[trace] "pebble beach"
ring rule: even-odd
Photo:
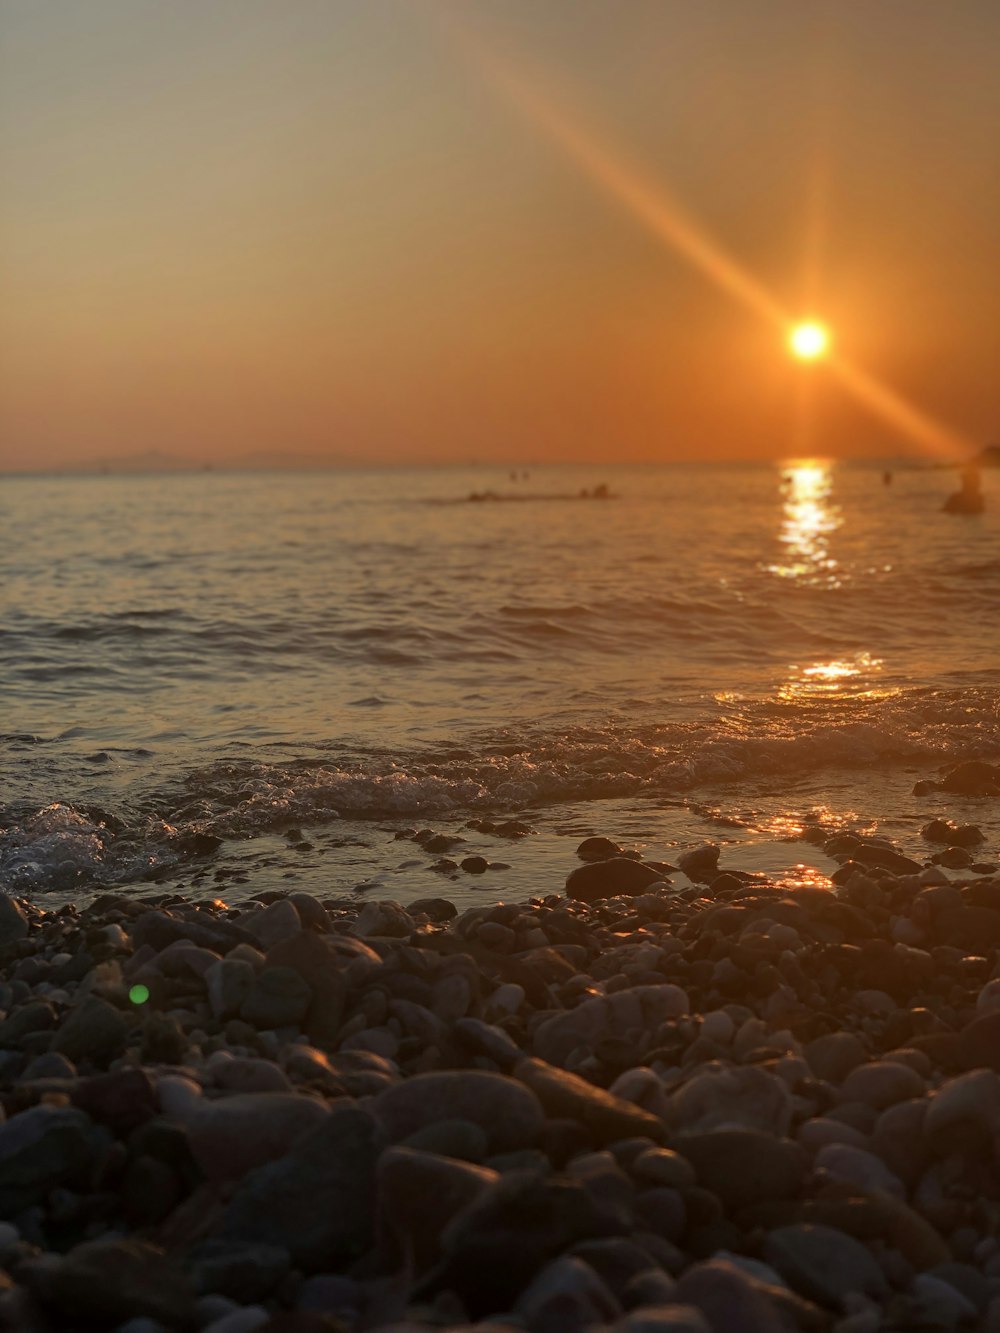
[[[582,841],[564,879],[525,901],[459,909],[443,895],[406,903],[267,891],[237,904],[160,892],[101,893],[82,907],[0,897],[0,1202],[0,1322],[11,1331],[114,1330],[118,1333],[448,1329],[705,1333],[1000,1329],[1000,1198],[995,1153],[1000,1110],[1000,868],[983,861],[979,826],[942,817],[927,823],[919,859],[868,833],[811,831],[837,867],[826,884],[778,885],[703,844],[659,862],[599,836]],[[931,782],[941,799],[989,809],[1000,793],[1000,767],[967,761]]]

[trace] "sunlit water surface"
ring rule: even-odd
[[[80,895],[101,884],[195,884],[234,899],[251,889],[299,886],[335,896],[359,891],[406,899],[440,893],[464,903],[559,889],[578,837],[600,831],[656,855],[704,838],[733,843],[722,863],[794,876],[828,863],[801,835],[804,824],[877,828],[915,846],[920,824],[944,805],[911,795],[914,779],[962,757],[1000,758],[1000,486],[988,476],[986,513],[966,519],[940,513],[953,473],[899,469],[888,486],[878,471],[807,462],[767,468],[534,469],[529,477],[485,470],[0,478],[2,621],[0,628],[0,879],[10,891]],[[395,833],[428,827],[463,837],[451,859],[478,852],[507,867],[479,876],[431,869],[438,857]],[[534,831],[513,841],[466,824],[514,818]],[[957,812],[985,825],[995,855],[1000,822],[988,804]],[[579,498],[604,482],[612,499]]]

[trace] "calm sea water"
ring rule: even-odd
[[[488,470],[0,478],[0,881],[10,891],[78,896],[106,884],[195,884],[232,898],[259,887],[304,887],[334,895],[364,892],[406,900],[439,893],[467,903],[560,888],[578,836],[599,831],[659,855],[707,837],[729,843],[722,864],[796,875],[825,861],[799,834],[808,822],[881,829],[907,842],[939,807],[910,795],[915,778],[962,757],[1000,758],[1000,480],[988,476],[986,514],[960,519],[939,512],[954,473],[899,469],[888,487],[874,470],[809,465],[533,470],[529,477]],[[449,855],[481,854],[508,867],[477,876],[431,869],[438,857],[396,833],[427,828],[464,838]],[[995,855],[1000,823],[990,804],[957,812],[984,825]],[[513,840],[467,825],[515,818],[533,831]],[[614,498],[578,498],[602,482]]]

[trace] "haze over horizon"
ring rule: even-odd
[[[995,77],[1000,10],[991,0],[882,0],[878,7],[786,0],[634,0],[624,9],[601,0],[483,0],[455,8],[397,0],[362,6],[340,0],[90,1],[83,7],[4,0],[0,8],[0,168],[7,186],[0,208],[0,469],[45,469],[152,451],[225,465],[254,454],[343,457],[375,463],[747,459],[793,453],[804,381],[810,386],[810,446],[829,456],[887,455],[915,447],[904,432],[867,411],[825,367],[796,364],[773,327],[639,222],[486,74],[474,51],[494,56],[681,207],[699,232],[782,308],[828,322],[838,350],[892,392],[978,447],[1000,434],[1000,257],[1000,83]]]

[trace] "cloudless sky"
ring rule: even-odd
[[[860,408],[822,369],[792,362],[778,332],[650,234],[498,89],[470,50],[489,51],[678,201],[704,232],[791,310],[827,318],[845,357],[979,445],[1000,436],[1000,10],[995,0],[464,0],[449,7],[423,0],[0,0],[0,467],[27,469],[157,450],[215,462],[287,454],[385,462],[763,457],[787,453],[806,375],[819,452],[880,455],[906,449],[907,439]]]

